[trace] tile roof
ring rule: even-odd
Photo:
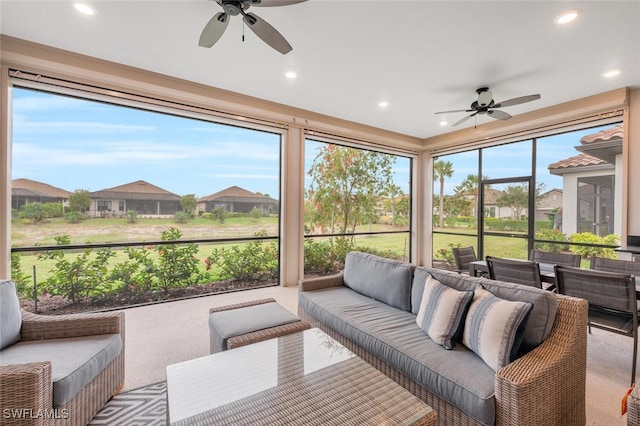
[[[214,201],[222,201],[235,199],[244,201],[248,202],[261,200],[259,201],[265,202],[269,200],[276,201],[272,198],[257,194],[237,186],[232,186],[221,191],[202,197],[198,199],[199,202]]]
[[[605,161],[601,159],[585,154],[581,154],[550,164],[548,167],[549,170],[555,170],[572,168],[577,167],[591,166],[609,164]]]
[[[55,198],[68,198],[71,193],[63,189],[55,187],[51,185],[28,179],[20,178],[12,180],[12,192],[16,195],[34,195]]]
[[[125,193],[152,194],[172,195],[176,195],[159,187],[142,180],[137,181],[133,182],[110,188],[102,189],[104,190],[96,191],[95,193],[108,191],[114,193],[124,192]]]
[[[608,141],[614,139],[622,139],[624,134],[622,124],[619,124],[612,127],[592,134],[586,135],[579,140],[583,144],[591,144],[589,143]]]

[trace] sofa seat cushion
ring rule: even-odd
[[[0,350],[11,345],[19,340],[22,321],[18,297],[16,291],[16,286],[14,282],[9,280],[0,280]]]
[[[70,338],[21,341],[1,351],[0,358],[1,365],[11,365],[35,362],[51,361],[52,369],[53,393],[53,403],[56,408],[64,405],[97,376],[101,372],[122,352],[122,341],[119,334],[105,334]]]
[[[359,252],[349,252],[346,257],[343,280],[345,285],[357,292],[378,300],[402,310],[409,311],[411,306],[411,289],[414,266],[408,263]]]
[[[407,375],[427,389],[454,405],[483,424],[490,425],[495,424],[495,372],[474,353],[462,345],[457,345],[451,350],[446,350],[431,340],[416,324],[416,316],[367,297],[342,286],[308,292],[301,292],[299,296],[299,306],[326,325]]]
[[[528,286],[483,278],[470,277],[466,275],[440,269],[420,267],[415,270],[412,292],[412,312],[417,313],[421,300],[425,281],[429,274],[444,284],[459,290],[474,290],[478,284],[499,298],[511,301],[529,302],[533,305],[526,324],[522,343],[518,355],[522,356],[541,344],[547,337],[552,329],[558,307],[557,296],[552,292]]]

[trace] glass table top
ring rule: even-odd
[[[202,424],[346,424],[430,424],[427,420],[436,418],[431,408],[319,329],[316,328],[167,366],[167,388],[168,420],[171,425]]]

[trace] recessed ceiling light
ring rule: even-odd
[[[449,123],[446,121],[442,121],[438,124],[440,124],[440,126],[445,126]]]
[[[291,79],[295,79],[297,76],[296,72],[292,71],[289,71],[285,73],[286,78]]]
[[[388,103],[387,101],[382,101],[378,103],[378,106],[381,108],[387,108],[389,104]]]
[[[93,15],[95,14],[95,10],[90,6],[84,3],[81,3],[77,2],[75,3],[74,4],[74,8],[79,12],[86,15]]]
[[[563,12],[557,16],[553,21],[557,24],[566,24],[573,21],[578,18],[581,13],[581,9],[572,9]]]
[[[602,74],[603,77],[608,78],[612,78],[620,74],[620,70],[618,69],[612,69]]]

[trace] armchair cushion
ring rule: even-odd
[[[41,361],[50,361],[52,366],[53,396],[53,407],[60,407],[69,401],[111,363],[122,351],[122,341],[120,335],[116,334],[99,335],[70,338],[21,341],[3,350],[1,357],[1,364],[7,365],[31,363]]]
[[[16,287],[14,282],[9,280],[0,280],[0,350],[17,342],[20,338],[20,332],[22,320],[19,303],[16,291]]]

